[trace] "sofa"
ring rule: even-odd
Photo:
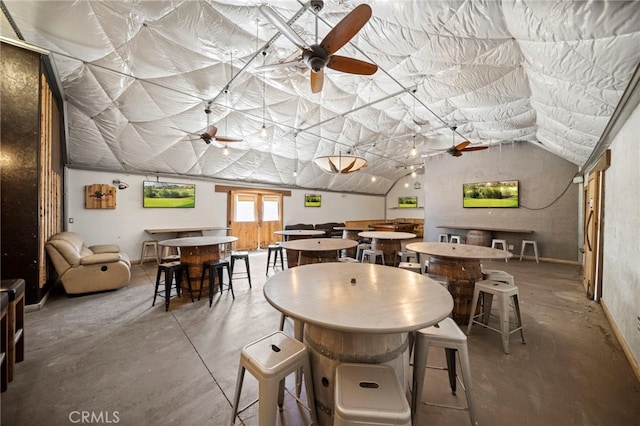
[[[45,244],[47,253],[67,294],[79,294],[118,289],[128,284],[131,277],[130,269],[131,264],[128,256],[120,251],[117,245],[111,244],[87,246],[81,235],[73,232],[61,232],[51,237]]]
[[[315,224],[315,230],[321,230],[325,232],[325,238],[342,238],[343,231],[333,229],[336,227],[344,227],[345,225],[344,223],[332,222],[327,223]]]

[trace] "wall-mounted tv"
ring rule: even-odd
[[[143,181],[143,207],[148,208],[195,208],[195,184],[187,184],[168,182]]]
[[[317,194],[305,194],[305,201],[304,203],[305,207],[321,207],[321,195]]]
[[[417,196],[407,196],[403,197],[399,197],[398,200],[398,208],[417,208],[418,206],[418,201]]]
[[[519,180],[509,180],[507,181],[495,181],[471,183],[463,183],[463,207],[468,208],[515,208],[519,207]]]

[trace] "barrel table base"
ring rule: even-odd
[[[444,277],[448,283],[448,288],[454,300],[454,307],[452,313],[452,317],[457,324],[462,325],[468,324],[472,308],[471,306],[475,284],[476,281],[482,280],[482,275],[480,261],[477,259],[461,259],[443,258],[435,256],[430,256],[429,261],[429,273]]]
[[[393,368],[404,388],[407,388],[409,374],[408,333],[378,334],[350,333],[326,329],[309,324],[305,324],[304,331],[304,339],[309,351],[319,425],[324,426],[331,426],[334,408],[334,379],[337,366],[342,363],[354,363],[387,364]]]
[[[181,252],[180,261],[189,265],[189,275],[191,282],[194,295],[197,296],[200,289],[200,285],[203,263],[207,261],[211,261],[220,259],[219,246],[216,245],[212,246],[203,246],[185,247],[181,248]],[[189,295],[189,290],[186,278],[182,278],[182,291],[184,295]],[[205,276],[202,292],[203,297],[208,294],[208,276]]]
[[[384,258],[384,264],[388,266],[396,266],[397,258],[397,252],[401,250],[402,245],[400,240],[388,240],[372,239],[372,249],[377,250],[382,250]]]

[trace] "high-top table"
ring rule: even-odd
[[[403,240],[415,238],[416,234],[405,232],[383,231],[365,231],[358,234],[361,237],[366,238],[370,238],[372,249],[378,249],[383,251],[384,257],[385,265],[394,266],[397,264],[397,252],[401,250],[401,241]]]
[[[288,241],[280,243],[280,246],[286,249],[288,254],[290,250],[298,252],[297,265],[301,265],[313,263],[333,262],[337,262],[339,257],[338,252],[340,250],[352,248],[358,245],[357,241],[347,239],[327,238],[314,238],[310,239],[300,239]]]
[[[203,236],[199,237],[191,237],[170,239],[159,242],[161,246],[180,247],[180,261],[189,265],[189,275],[191,279],[194,293],[200,289],[200,281],[202,270],[202,266],[205,261],[216,260],[220,258],[220,245],[227,244],[237,241],[239,238],[232,236]],[[182,286],[188,293],[188,288],[183,280]],[[208,286],[204,286],[203,293],[208,292]]]
[[[300,239],[304,239],[325,235],[325,232],[321,230],[280,230],[273,232],[277,235],[280,235],[284,237],[286,241],[291,241]],[[287,261],[288,267],[292,267],[297,266],[299,254],[297,250],[292,249],[287,251]]]
[[[428,273],[441,277],[447,281],[449,290],[454,298],[453,319],[459,324],[464,325],[468,323],[472,308],[471,304],[476,281],[482,280],[482,271],[480,260],[485,259],[507,259],[513,256],[510,252],[476,245],[428,242],[415,242],[406,245],[406,249],[422,254],[429,254],[429,260]]]
[[[304,339],[310,354],[319,425],[330,425],[334,404],[333,398],[335,370],[338,364],[346,362],[388,364],[393,367],[401,383],[406,387],[409,380],[408,333],[434,324],[449,316],[454,302],[448,291],[438,283],[426,276],[402,269],[371,264],[351,263],[334,263],[330,268],[323,264],[303,265],[283,271],[270,277],[263,288],[266,300],[279,311],[294,319],[296,338],[301,339],[304,330]]]

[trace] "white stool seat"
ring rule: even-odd
[[[260,426],[276,426],[276,405],[282,409],[284,398],[284,378],[302,368],[303,372],[308,404],[314,424],[317,424],[314,395],[310,365],[307,349],[304,344],[279,331],[266,336],[243,347],[241,355],[232,412],[231,425],[235,425],[235,420],[239,412],[244,411],[238,409],[245,370],[249,371],[258,381],[259,405],[258,422]]]
[[[146,240],[148,241],[143,241],[142,246],[140,265],[143,265],[144,261],[150,258],[155,260],[158,265],[160,262],[160,255],[159,250],[158,241],[154,240]],[[153,248],[154,252],[152,257],[147,256],[147,252],[149,248]]]
[[[412,251],[398,251],[396,256],[400,257],[400,262],[410,262],[414,261],[417,262],[417,253]]]
[[[422,269],[420,264],[419,263],[407,262],[400,262],[398,266],[399,268],[404,269],[418,273],[422,274]]]
[[[535,257],[537,263],[539,263],[538,251],[537,242],[534,240],[523,240],[522,243],[521,251],[520,256],[520,260],[521,262],[525,251],[525,247],[530,244],[533,248]]]
[[[362,244],[358,244],[356,254],[356,260],[361,261],[362,259],[362,252],[367,249],[371,249],[371,244],[365,243],[360,243]]]
[[[450,243],[455,243],[459,244],[464,243],[464,237],[457,235],[452,235],[449,240]]]
[[[507,240],[501,239],[494,239],[493,238],[491,247],[495,249],[501,249],[505,251],[509,252],[508,243],[507,245]],[[504,261],[508,263],[508,259],[506,257]],[[500,246],[502,247],[497,247]]]
[[[448,363],[452,393],[455,394],[455,350],[459,354],[462,376],[462,383],[465,391],[467,402],[467,407],[472,425],[476,425],[476,413],[472,395],[472,382],[466,335],[451,318],[446,318],[437,324],[417,331],[415,345],[412,392],[412,409],[414,424],[418,424],[415,417],[418,405],[421,403],[429,350],[429,346],[444,348],[451,351],[452,359]]]
[[[358,263],[360,262],[356,259],[349,257],[341,257],[337,259],[339,262],[350,263]]]
[[[493,280],[476,281],[471,305],[472,313],[467,328],[467,334],[470,335],[472,324],[475,323],[501,334],[503,347],[505,353],[509,354],[509,339],[511,334],[515,332],[520,331],[522,343],[526,343],[523,330],[519,305],[518,288],[517,286]],[[488,325],[489,321],[493,296],[498,299],[499,311],[500,329],[494,328]],[[509,308],[510,299],[512,301],[515,315],[515,328],[511,327]],[[480,314],[474,315],[480,296],[482,292],[483,299],[482,308]]]
[[[449,242],[449,238],[448,234],[439,234],[438,242],[442,242],[447,243]]]
[[[361,262],[365,264],[365,259],[370,263],[375,264],[379,256],[382,264],[385,265],[384,258],[384,254],[382,250],[366,249],[362,251],[362,257]]]
[[[515,285],[515,281],[513,275],[501,270],[489,269],[482,269],[483,280],[492,280],[505,282],[511,285]]]
[[[333,426],[378,425],[392,425],[411,426],[411,410],[408,404],[402,387],[392,367],[385,364],[354,364],[344,363],[337,366],[334,392],[335,406]]]

